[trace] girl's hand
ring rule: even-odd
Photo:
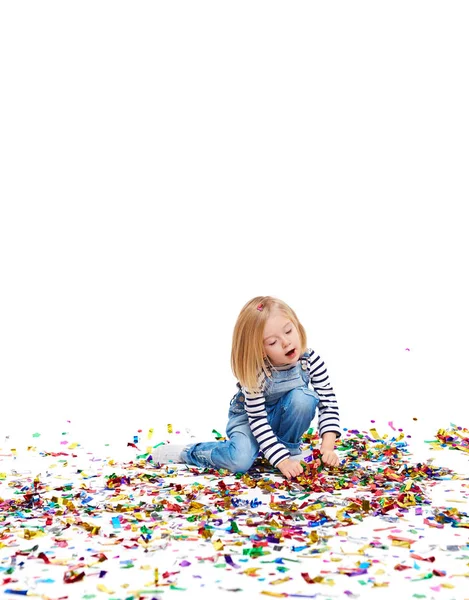
[[[321,447],[320,450],[322,457],[322,461],[324,465],[334,467],[338,466],[340,461],[338,456],[333,449],[325,447]]]
[[[303,467],[299,461],[287,458],[280,462],[277,466],[283,475],[288,479],[295,477],[299,475],[303,472]]]

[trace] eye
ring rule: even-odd
[[[290,330],[285,333],[289,334],[293,331],[292,330],[291,328]]]
[[[269,346],[272,346],[277,342],[275,341],[271,343],[270,342]]]

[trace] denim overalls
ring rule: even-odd
[[[307,361],[308,353],[304,353],[293,367],[287,370],[272,370],[265,387],[265,405],[268,421],[278,439],[289,451],[291,455],[300,454],[300,441],[314,417],[319,398],[316,392],[308,387],[309,373]],[[231,400],[226,431],[228,441],[196,443],[185,447],[181,456],[185,463],[200,467],[223,468],[234,472],[246,472],[252,465],[259,453],[259,445],[251,431],[244,403],[244,396],[240,388]]]

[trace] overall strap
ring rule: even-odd
[[[301,365],[300,374],[305,384],[308,385],[309,383],[309,375],[308,360],[308,356],[306,355],[307,356],[302,356],[300,359]]]
[[[301,368],[304,372],[305,371],[308,369],[308,359],[307,355],[303,355],[300,359],[301,364]]]

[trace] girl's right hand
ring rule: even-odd
[[[295,477],[299,475],[303,472],[303,467],[299,461],[287,458],[280,462],[277,466],[283,475],[288,479]]]

